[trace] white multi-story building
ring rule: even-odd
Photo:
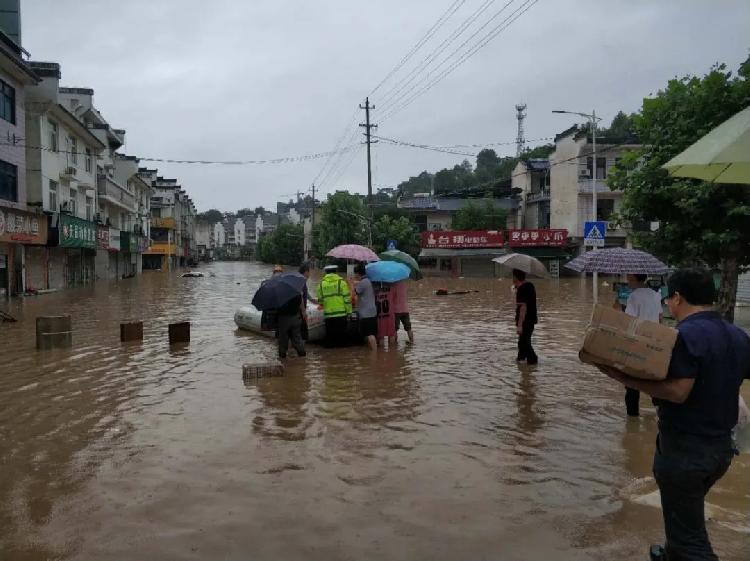
[[[200,260],[209,260],[213,258],[213,253],[215,245],[214,240],[214,224],[201,220],[197,220],[195,228],[195,239],[197,254],[197,258]]]
[[[214,231],[214,242],[216,248],[222,248],[226,243],[226,239],[227,239],[225,226],[222,222],[218,222],[213,225]]]
[[[94,90],[89,88],[60,88],[60,102],[84,124],[105,145],[96,162],[97,215],[99,242],[96,261],[97,277],[104,279],[114,279],[133,273],[133,265],[128,246],[123,248],[121,232],[130,232],[136,219],[137,205],[133,185],[118,179],[115,173],[116,152],[125,144],[125,130],[113,128],[95,107],[93,102]]]
[[[135,200],[135,213],[128,217],[127,227],[120,232],[120,253],[122,265],[119,269],[120,274],[130,275],[142,273],[142,255],[147,246],[146,240],[150,239],[150,203],[152,192],[152,186],[139,172],[139,161],[137,157],[115,154],[114,163],[114,179],[118,184],[126,186],[128,192],[132,192]]]
[[[35,85],[39,80],[21,57],[20,34],[20,22],[10,14],[5,13],[3,23],[14,22],[12,26],[3,25],[3,29],[13,34],[13,39],[0,30],[0,255],[0,298],[19,293],[32,286],[27,280],[25,273],[28,262],[44,252],[47,241],[47,231],[46,216],[27,210],[26,151],[22,144],[27,144],[24,89]]]
[[[41,80],[38,85],[26,88],[26,146],[28,203],[50,215],[50,236],[49,247],[36,249],[29,257],[26,269],[28,278],[27,287],[36,289],[61,288],[92,282],[95,278],[95,262],[98,234],[95,222],[97,210],[97,187],[96,166],[97,158],[106,147],[103,141],[67,108],[60,94],[59,82],[61,74],[59,64],[31,62],[31,67]]]
[[[583,248],[583,230],[585,222],[593,220],[593,188],[597,193],[597,220],[608,222],[611,216],[621,209],[622,192],[610,190],[606,182],[607,176],[624,151],[638,148],[639,144],[597,138],[597,163],[593,163],[591,138],[586,129],[573,126],[555,137],[555,150],[547,160],[541,159],[526,160],[519,163],[513,173],[511,187],[520,189],[521,201],[515,227],[529,229],[546,228],[567,230],[570,245]],[[607,246],[621,246],[626,243],[627,231],[612,224],[607,229],[606,240]]]

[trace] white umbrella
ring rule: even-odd
[[[517,269],[533,275],[545,278],[550,277],[543,263],[534,257],[520,253],[510,253],[491,260],[509,269]]]

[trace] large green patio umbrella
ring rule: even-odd
[[[714,129],[662,166],[669,171],[671,176],[695,178],[714,183],[750,184],[750,106],[735,115]]]

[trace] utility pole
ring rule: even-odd
[[[368,190],[368,203],[369,229],[370,233],[372,229],[373,213],[373,201],[372,184],[371,161],[371,145],[373,142],[371,138],[371,129],[377,128],[377,125],[371,124],[370,121],[370,109],[375,109],[374,105],[369,105],[369,98],[366,98],[364,106],[360,104],[360,109],[365,109],[366,123],[360,123],[359,126],[365,128],[365,132],[364,135],[366,139],[367,149]],[[372,245],[371,232],[370,234],[370,245]]]
[[[315,195],[316,189],[314,183],[313,183],[311,187],[311,220],[312,226],[314,226],[315,210]]]

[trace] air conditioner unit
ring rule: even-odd
[[[63,170],[61,174],[63,176],[71,177],[75,177],[77,173],[77,169],[75,167],[71,166],[66,166]]]
[[[579,172],[579,177],[591,177],[591,170],[587,169],[580,169]]]

